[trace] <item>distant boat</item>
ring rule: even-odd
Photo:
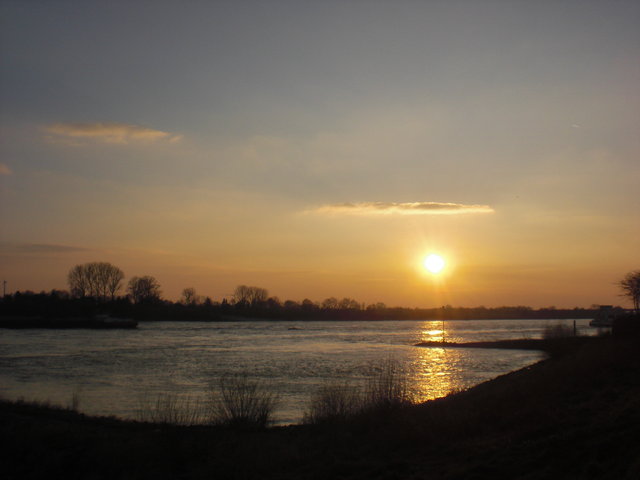
[[[37,328],[66,329],[130,329],[137,328],[138,322],[132,319],[112,317],[108,315],[97,315],[92,317],[78,317],[48,318],[39,316],[31,317],[21,317],[17,316],[7,317],[0,317],[0,328],[22,329]]]
[[[612,327],[617,313],[611,305],[601,305],[598,310],[594,319],[590,321],[589,325],[592,327],[603,328]]]

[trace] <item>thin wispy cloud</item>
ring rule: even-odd
[[[493,213],[494,209],[487,205],[472,205],[453,203],[429,202],[409,202],[405,203],[387,202],[363,202],[359,203],[344,203],[325,205],[309,211],[322,214],[355,215],[369,216],[374,215],[445,215],[466,214]]]
[[[172,143],[180,142],[182,135],[162,131],[140,126],[120,123],[55,123],[45,127],[45,131],[48,135],[47,140],[56,143],[63,143],[73,146],[80,146],[88,142],[93,142],[125,145],[135,143],[154,143],[162,141]]]
[[[11,169],[5,164],[1,163],[0,164],[0,175],[11,175],[12,173]]]

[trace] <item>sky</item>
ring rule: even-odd
[[[568,307],[613,304],[629,306],[616,284],[628,271],[640,269],[640,3],[636,1],[265,1],[0,1],[0,275],[8,291],[66,289],[66,275],[75,264],[105,260],[121,268],[128,278],[144,275],[156,276],[165,297],[176,301],[186,286],[217,301],[230,296],[237,284],[261,286],[282,301],[350,297],[362,302],[412,307],[526,305]],[[429,252],[441,255],[447,263],[440,275],[425,271],[421,261]]]

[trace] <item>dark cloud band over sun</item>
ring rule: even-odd
[[[370,215],[448,215],[478,213],[493,213],[494,209],[487,205],[472,205],[453,203],[431,202],[408,202],[404,203],[390,202],[362,202],[358,203],[344,203],[325,205],[310,211],[322,214]]]

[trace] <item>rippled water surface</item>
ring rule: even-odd
[[[244,321],[219,323],[197,322],[144,322],[135,330],[0,330],[0,393],[4,398],[46,401],[67,406],[75,394],[80,400],[80,410],[86,413],[134,418],[143,400],[167,393],[195,398],[204,395],[217,378],[227,373],[245,373],[261,380],[279,395],[276,422],[281,423],[299,422],[313,390],[330,381],[361,382],[374,365],[392,357],[405,367],[415,394],[422,400],[442,396],[455,389],[465,388],[535,362],[544,357],[541,353],[529,351],[421,348],[413,345],[424,340],[442,340],[442,321],[318,322]],[[573,320],[506,320],[474,321],[446,321],[445,328],[447,341],[476,341],[515,338],[539,338],[546,326],[561,323],[572,325]],[[576,320],[579,331],[589,332],[588,320]]]

